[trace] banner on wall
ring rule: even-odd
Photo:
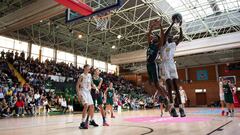
[[[198,70],[196,71],[197,75],[197,80],[208,80],[208,71],[206,70]]]

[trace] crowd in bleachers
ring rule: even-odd
[[[63,97],[54,93],[50,91],[46,91],[45,87],[46,81],[50,79],[49,75],[56,75],[73,78],[74,81],[76,81],[78,77],[84,70],[80,67],[76,68],[73,64],[59,63],[53,60],[46,60],[45,62],[41,62],[37,59],[34,59],[26,56],[24,52],[19,53],[11,51],[6,52],[2,51],[1,53],[0,62],[1,66],[0,73],[0,112],[2,117],[8,117],[14,115],[18,116],[26,114],[29,115],[33,115],[40,114],[41,110],[43,107],[46,113],[54,108],[53,107],[66,112],[67,110],[72,111],[74,101],[67,97]],[[137,87],[132,85],[132,83],[118,76],[104,72],[102,72],[100,76],[102,77],[104,81],[102,89],[106,89],[109,81],[113,82],[116,93],[116,99],[115,106],[121,106],[128,109],[135,109],[144,108],[149,101],[150,97],[145,93],[143,87]],[[19,72],[27,82],[22,86],[8,66],[8,62],[12,64]]]

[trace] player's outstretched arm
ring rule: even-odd
[[[152,22],[150,25],[149,31],[147,35],[149,45],[151,42],[151,36],[154,24],[153,26]]]
[[[91,85],[93,89],[95,89],[98,94],[99,90],[97,86],[92,82],[94,81],[91,81]]]
[[[160,38],[158,46],[159,50],[164,44],[165,38],[163,28],[161,22],[162,22],[162,18],[160,21],[160,35],[159,36]]]
[[[183,38],[183,33],[181,25],[182,25],[182,22],[180,22],[180,34],[178,40],[176,41],[176,45],[177,45],[182,41],[184,37]]]
[[[164,45],[166,42],[166,40],[174,24],[174,22],[172,22],[172,23],[168,28],[164,34]]]
[[[158,93],[158,91],[157,89],[153,97],[155,99]]]
[[[103,82],[103,81],[102,77],[101,80],[97,88],[100,90]]]

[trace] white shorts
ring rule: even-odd
[[[183,105],[184,104],[186,103],[186,99],[181,97],[181,101]]]
[[[224,93],[220,93],[219,96],[220,97],[220,101],[225,101],[224,97]]]
[[[162,65],[162,69],[164,76],[165,79],[178,79],[178,75],[176,66],[174,62],[163,62]]]
[[[93,105],[93,101],[90,90],[82,90],[80,91],[81,101],[83,105],[85,104],[89,105]]]

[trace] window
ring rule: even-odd
[[[26,53],[28,53],[28,44],[29,43],[18,40],[16,40],[9,38],[1,36],[0,37],[0,51],[4,50],[5,52],[10,51],[18,51],[19,53],[23,51]]]
[[[74,64],[74,54],[68,53],[63,51],[59,51],[58,49],[57,54],[57,62],[61,62],[70,63]]]
[[[86,60],[88,58],[81,56],[79,56],[78,54],[77,59],[77,67],[79,67],[83,68],[84,64],[85,66]]]
[[[91,66],[93,66],[92,63],[93,60],[91,58],[87,58],[87,64]]]
[[[5,48],[7,50],[12,50],[13,48],[14,43],[14,39],[9,38],[1,36],[0,37],[0,46],[1,48]]]
[[[44,47],[42,47],[42,61],[46,61],[44,60],[48,59],[50,60],[54,58],[54,50],[50,48]]]
[[[117,66],[115,65],[111,65],[113,64],[108,63],[108,73],[116,73],[116,70]]]
[[[32,44],[31,53],[31,57],[35,58],[33,59],[39,58],[39,54],[40,46],[35,44]]]
[[[102,71],[106,72],[106,66],[105,62],[96,60],[94,60],[94,68],[98,68]]]
[[[14,50],[16,50],[20,52],[24,51],[26,54],[28,51],[28,43],[26,42],[21,41],[17,40],[14,41],[14,47],[13,45]]]

